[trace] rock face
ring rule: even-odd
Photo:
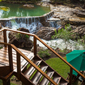
[[[59,20],[64,20],[65,24],[69,23],[73,25],[84,25],[85,23],[85,9],[82,9],[78,7],[73,8],[66,6],[61,5],[57,5],[55,6],[51,5],[50,8],[51,6],[51,10],[54,10],[54,16],[52,17],[57,18],[61,19]],[[83,16],[83,20],[82,18]]]
[[[56,28],[50,27],[41,27],[41,28],[36,34],[37,36],[43,39],[47,40],[51,40],[53,35],[55,34],[55,32]]]
[[[32,48],[33,44],[31,40],[29,40],[29,36],[27,35],[22,34],[18,33],[10,32],[9,35],[9,43],[13,44],[17,47],[26,49],[30,50]],[[19,30],[21,31],[28,32],[30,31],[24,28],[21,28]]]

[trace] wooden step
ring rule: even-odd
[[[53,78],[54,81],[58,84],[59,84],[61,77],[57,77]],[[51,85],[53,85],[52,83]]]
[[[60,83],[62,84],[58,84],[61,85],[68,85],[68,83]]]
[[[29,68],[28,68],[26,72],[23,73],[25,74],[27,78],[31,77],[31,76],[34,72],[36,69],[32,66]],[[39,65],[42,61],[43,60],[41,60],[37,60],[39,61],[35,61],[35,63],[38,67]]]
[[[49,81],[48,79],[44,78],[43,79],[40,84],[41,85],[48,85]],[[54,71],[49,72],[46,73],[51,79],[54,73]]]
[[[22,66],[21,67],[21,71],[25,69],[24,68],[30,63],[28,62],[21,56],[21,62]],[[26,56],[31,60],[34,58],[34,54],[32,53],[30,53]],[[13,70],[16,72],[17,70],[17,68]]]
[[[52,79],[54,79],[55,82],[57,82],[60,85],[60,84],[63,84],[63,83],[67,85],[68,84],[67,81],[60,74],[53,70],[48,64],[46,64],[46,62],[40,58],[38,55],[37,57],[43,61],[42,63],[49,67],[48,67],[50,71],[54,71],[54,75],[53,76]],[[43,83],[42,85],[44,85]],[[57,80],[57,79],[59,79]],[[58,80],[60,80],[58,81]],[[42,82],[41,83],[42,83]],[[51,83],[52,84],[52,83]],[[41,84],[40,85],[41,85]]]
[[[37,72],[34,76],[32,80],[32,82],[36,85],[37,85],[40,80],[42,76],[43,75],[39,72]],[[45,72],[48,67],[49,66],[44,66],[40,68],[42,69],[41,70],[44,72]]]

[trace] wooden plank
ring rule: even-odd
[[[21,61],[20,58],[21,60],[20,55],[17,51],[17,75],[18,79],[20,79],[21,69]]]
[[[8,51],[8,47],[2,47],[4,48],[0,49],[0,66],[5,66],[9,65]],[[19,48],[19,49],[24,55],[25,53],[25,57],[26,55],[31,61],[33,59],[34,55],[32,52],[22,49]],[[16,56],[16,52],[13,48],[12,50],[13,62],[13,68],[15,72],[17,69],[16,70],[17,66],[17,61]],[[22,56],[20,56],[21,60],[21,70],[25,69],[24,68],[28,63]]]
[[[9,59],[8,57],[9,61],[10,71],[13,71],[13,59],[12,52],[12,48],[9,44],[8,49],[8,53]]]
[[[7,43],[7,37],[6,30],[4,30],[3,33],[4,42]],[[3,46],[7,47],[7,45],[5,45]]]
[[[0,67],[0,76],[6,76],[10,71],[10,67],[8,66],[3,66],[5,67]]]

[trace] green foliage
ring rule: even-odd
[[[65,39],[66,41],[70,39],[73,39],[73,35],[72,37],[73,33],[71,32],[69,31],[71,31],[71,27],[70,24],[66,24],[68,25],[65,25],[65,29],[63,29],[63,28],[58,30],[58,34],[55,30],[55,35],[52,36],[52,39],[59,38]]]
[[[24,37],[29,38],[29,36],[27,35]]]
[[[0,49],[2,48],[1,46]]]
[[[22,39],[29,39],[29,37],[30,36],[26,35],[20,33],[17,33],[16,37],[21,40]]]
[[[60,53],[62,53],[66,54],[72,51],[73,50],[68,50],[66,47],[65,49],[61,50],[63,49],[60,49]]]
[[[49,52],[46,48],[46,50],[41,49],[38,53],[38,55],[42,58],[48,56],[50,56]]]

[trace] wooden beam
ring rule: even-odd
[[[3,80],[3,85],[10,85],[10,80],[7,81]]]
[[[70,85],[72,84],[72,72],[73,70],[70,66],[70,73],[69,84]]]
[[[17,55],[17,75],[18,79],[22,78],[20,77],[21,71],[21,65],[20,54],[17,52],[16,51]]]
[[[4,42],[7,43],[7,39],[6,30],[3,30],[3,34]],[[7,47],[6,43],[4,46]]]
[[[35,36],[34,38],[34,54],[36,57],[37,53],[37,40]]]
[[[59,85],[55,82],[45,73],[38,67],[29,59],[19,50],[13,45],[11,43],[11,46],[14,47],[12,48],[16,50],[18,55],[20,55],[28,62],[35,68],[45,77],[53,84],[55,85]],[[19,69],[20,69],[19,65],[18,64],[17,69]],[[19,74],[20,72],[17,74],[20,76]],[[17,55],[17,57],[18,57],[18,56]],[[16,61],[19,62],[17,64],[20,62]],[[19,67],[19,68],[18,68],[18,67]]]
[[[6,76],[10,71],[10,67],[8,66],[2,66],[4,67],[0,67],[0,76]]]
[[[26,78],[22,72],[21,74],[21,80],[23,84],[24,85],[34,85],[31,81]]]
[[[8,47],[8,54],[9,60],[10,72],[13,71],[13,61],[12,52],[12,48],[9,44]]]

